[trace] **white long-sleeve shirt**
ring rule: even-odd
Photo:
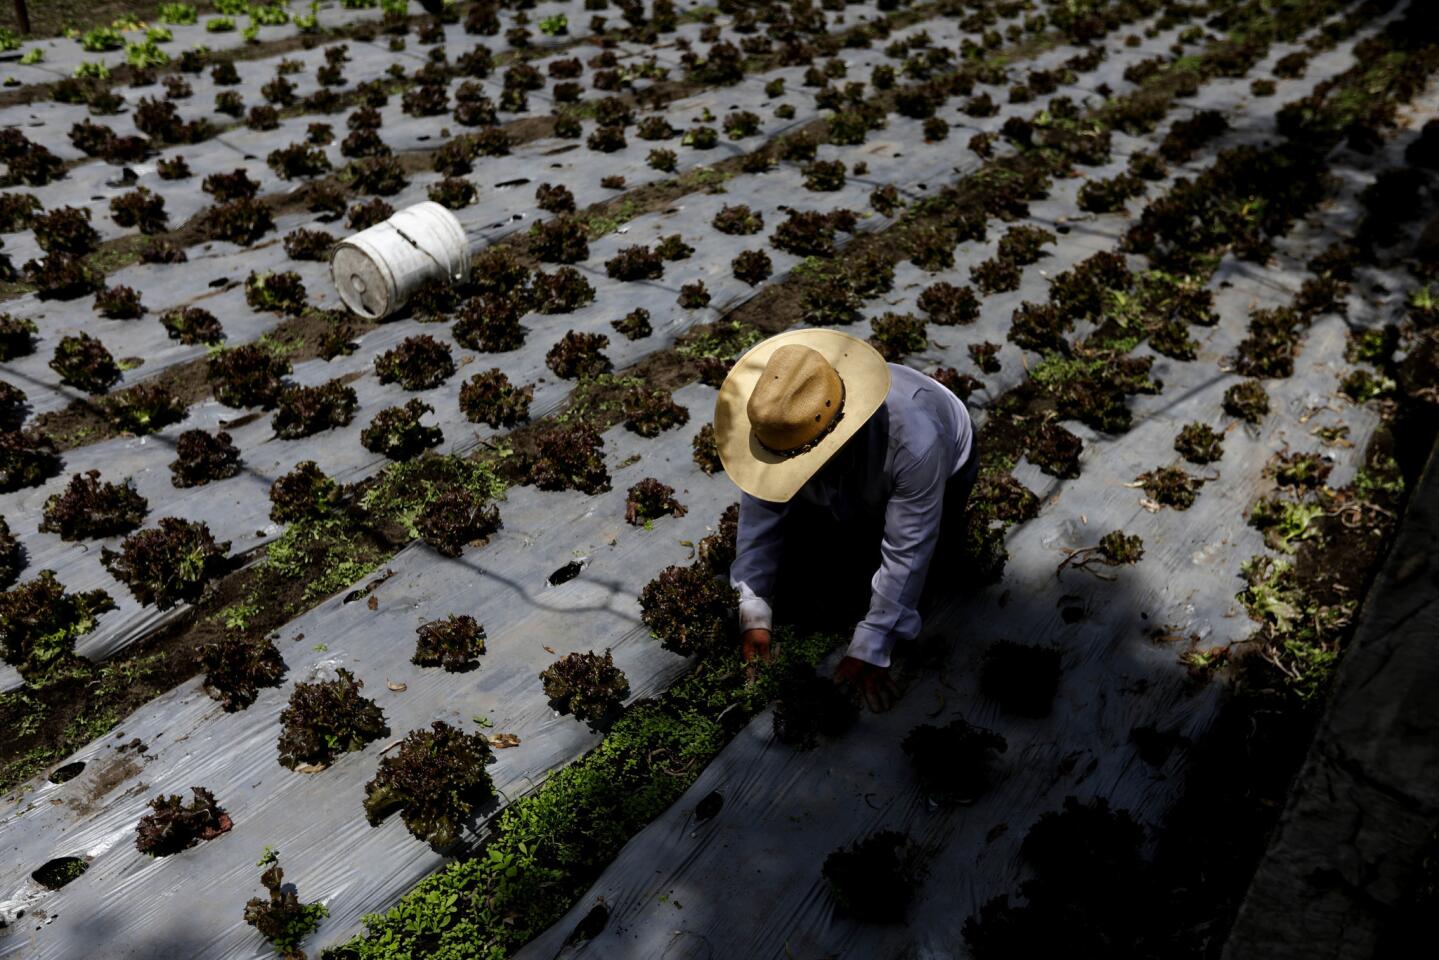
[[[890,363],[891,385],[885,402],[836,456],[799,491],[795,498],[829,509],[840,524],[883,510],[884,524],[880,564],[871,581],[871,602],[866,616],[856,627],[847,654],[880,667],[889,667],[893,645],[916,636],[922,623],[917,608],[928,565],[938,539],[947,481],[968,461],[973,429],[966,407],[952,392],[931,378],[908,367]],[[731,582],[740,594],[739,615],[741,630],[772,627],[771,600],[783,546],[784,522],[792,503],[774,503],[745,494],[741,497],[736,558],[731,569]]]

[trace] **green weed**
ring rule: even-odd
[[[500,815],[486,849],[427,878],[388,912],[365,917],[368,933],[343,947],[343,954],[365,960],[398,960],[422,949],[426,955],[494,959],[505,958],[562,915],[633,834],[673,804],[730,737],[718,719],[726,710],[738,711],[740,720],[757,712],[776,695],[780,677],[796,667],[816,664],[837,640],[827,636],[804,637],[781,635],[777,662],[751,678],[734,651],[711,657],[656,699],[636,702],[616,721],[606,738],[589,754],[545,780],[535,792],[511,803]]]

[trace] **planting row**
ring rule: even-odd
[[[711,483],[723,485],[723,481],[717,478],[717,479],[713,481]],[[233,815],[238,823],[240,820],[238,813],[234,813]],[[231,837],[227,836],[224,842],[230,842],[230,838]],[[226,807],[227,811],[233,811],[233,808],[229,807]],[[126,829],[132,829],[132,825],[131,827]],[[223,796],[221,799],[223,800]],[[671,510],[673,509],[672,507]]]
[[[194,216],[202,199],[173,182],[227,171],[237,149],[257,161],[251,169],[267,194],[286,187],[285,181],[312,177],[355,161],[353,171],[389,154],[451,139],[444,130],[436,137],[437,116],[459,132],[492,126],[527,113],[526,99],[534,94],[541,117],[553,105],[646,87],[658,68],[646,70],[629,49],[579,50],[584,58],[559,56],[505,64],[504,48],[487,46],[484,37],[467,36],[456,26],[449,46],[443,33],[427,38],[426,55],[392,51],[380,42],[354,39],[271,59],[209,65],[200,57],[165,80],[165,95],[146,96],[142,88],[133,111],[94,115],[94,91],[56,92],[67,100],[88,96],[92,104],[59,102],[27,107],[27,129],[67,134],[70,145],[56,155],[70,163],[90,157],[139,168],[132,177],[96,162],[71,167],[63,178],[48,184],[33,176],[29,193],[47,207],[58,206],[57,197],[74,196],[73,179],[91,184],[99,195],[86,205],[105,240],[136,228],[153,235]],[[41,252],[23,237],[10,254],[17,264]],[[19,194],[9,202],[16,209],[11,230],[33,217]],[[262,103],[247,113],[240,91],[261,90]],[[151,199],[143,217],[126,212],[138,197]],[[672,32],[681,41],[701,28],[688,24]],[[552,93],[546,86],[566,83],[575,88]],[[115,200],[114,227],[106,214],[109,200]],[[335,121],[355,109],[347,129]],[[465,50],[452,64],[447,55],[453,50]],[[613,75],[594,86],[596,72]],[[129,192],[104,186],[115,180]],[[202,109],[215,99],[219,110]]]
[[[272,45],[300,34],[317,36],[352,24],[373,22],[380,16],[379,3],[318,3],[314,10],[289,10],[289,3],[253,4],[224,0],[214,7],[228,7],[230,12],[203,17],[194,5],[183,3],[162,4],[155,21],[147,22],[133,16],[122,16],[108,23],[93,23],[62,37],[28,40],[6,32],[0,36],[0,45],[8,54],[5,69],[6,86],[48,85],[69,77],[103,75],[112,71],[125,72],[128,68],[160,70],[180,57],[184,51],[203,46],[211,50],[237,53],[251,45]],[[215,18],[230,21],[210,29],[205,24]]]
[[[1403,485],[1384,447],[1383,405],[1360,406],[1338,358],[1368,357],[1387,370],[1394,358],[1365,346],[1399,334],[1423,343],[1424,314],[1404,309],[1402,272],[1360,267],[1373,254],[1334,255],[1336,237],[1376,242],[1372,232],[1389,212],[1375,202],[1420,137],[1403,137],[1394,145],[1338,154],[1330,168],[1355,186],[1338,194],[1326,220],[1276,243],[1268,270],[1222,261],[1213,286],[1218,323],[1198,338],[1196,363],[1154,363],[1164,393],[1133,401],[1134,429],[1115,440],[1066,424],[1087,443],[1080,477],[1054,486],[1039,519],[1011,535],[1004,583],[965,600],[937,628],[935,663],[926,656],[896,715],[877,719],[873,737],[853,733],[799,758],[769,739],[768,717],[750,725],[668,814],[640,836],[566,919],[522,956],[544,956],[569,936],[596,936],[580,955],[637,955],[677,942],[704,942],[715,950],[767,955],[779,942],[818,952],[844,947],[879,955],[965,940],[976,956],[1016,956],[1077,942],[1178,956],[1201,950],[1215,904],[1233,903],[1242,889],[1216,889],[1234,874],[1199,875],[1200,865],[1243,871],[1200,847],[1205,835],[1176,844],[1190,864],[1143,862],[1144,824],[1165,821],[1188,785],[1172,776],[1217,720],[1215,689],[1195,684],[1251,643],[1259,651],[1236,679],[1241,701],[1256,698],[1290,724],[1308,714],[1335,658],[1365,573],[1379,551]],[[959,699],[968,722],[997,730],[1009,745],[992,792],[965,817],[915,804],[915,795],[936,797],[909,742]],[[1283,365],[1263,374],[1269,412],[1197,440],[1222,407],[1256,417],[1228,396],[1242,380],[1212,375],[1215,361],[1256,373],[1255,339],[1265,313],[1292,310],[1331,280],[1355,281],[1355,294],[1318,308],[1302,339],[1289,339]],[[1040,641],[1022,674],[1023,687],[1047,706],[1053,680],[1041,652],[1055,653],[1064,667],[1050,722],[1024,720],[1035,711],[988,700],[997,658],[1016,638]],[[1168,447],[1213,472],[1196,497],[1145,504],[1129,479]],[[741,884],[759,892],[741,929],[722,902],[692,893]],[[1214,819],[1226,786],[1201,785],[1183,828]],[[1135,558],[1102,531],[1115,524],[1144,543],[1143,557],[1134,571],[1092,565]],[[1115,583],[1067,572],[1055,581],[1056,547],[1065,567],[1073,559]],[[916,780],[893,778],[900,742],[915,763]],[[973,738],[968,771],[980,778],[994,767]],[[905,920],[907,925],[834,924],[830,904],[855,920]],[[805,784],[792,803],[775,805],[777,782]],[[1263,777],[1270,804],[1283,795],[1285,779],[1271,770]],[[663,902],[681,882],[691,891],[679,916]],[[1264,831],[1223,819],[1212,831],[1260,836]],[[1241,170],[1230,164],[1199,185],[1210,190]],[[1022,859],[1036,878],[1014,888],[1014,865]],[[777,843],[810,857],[763,858]],[[1115,888],[1143,910],[1112,909]],[[1100,896],[1091,892],[1099,870],[1113,871]],[[1422,118],[1433,105],[1432,85],[1413,112]],[[954,912],[954,893],[984,910]],[[1254,622],[1238,628],[1231,619],[1236,604]],[[985,433],[994,438],[1002,409],[992,409]],[[1413,232],[1387,235],[1378,245],[1413,239]],[[1017,597],[1056,598],[1056,605],[1016,602]],[[1187,904],[1167,899],[1177,881]],[[1242,738],[1252,744],[1255,730],[1246,718]],[[1139,241],[1147,216],[1128,235]]]
[[[547,181],[569,190],[581,208],[615,193],[615,185],[634,187],[727,155],[735,147],[754,147],[763,138],[797,123],[794,117],[761,116],[757,111],[772,112],[771,83],[798,83],[804,70],[798,68],[732,90],[723,136],[712,126],[706,128],[714,138],[686,146],[684,128],[697,115],[710,115],[716,99],[700,97],[682,102],[641,124],[639,145],[603,158],[604,171],[596,178],[589,164],[542,159],[565,149],[552,141],[521,147],[519,155],[485,158],[477,141],[462,138],[433,154],[434,173],[412,177],[393,157],[361,157],[359,162],[374,168],[357,180],[327,181],[328,187],[303,196],[307,211],[358,229],[438,190],[451,205],[465,206],[460,215],[473,236],[491,239],[522,227],[536,214],[525,189],[538,162],[548,166]],[[188,215],[206,199],[192,189],[199,181],[215,204],[201,220],[201,236],[250,242],[268,234],[275,217],[254,205],[254,197],[281,182],[257,163],[235,168],[230,148],[218,146],[208,162],[214,169],[195,172],[191,183],[164,188],[158,183],[141,184],[149,194],[125,193],[163,207],[165,192],[176,192]],[[168,311],[206,297],[208,310],[240,308],[238,291],[232,298],[213,293],[220,277],[207,278],[187,269],[141,269],[114,277],[112,286],[95,297],[100,314],[132,319],[140,309],[162,318]],[[175,361],[196,353],[183,342],[216,335],[213,330],[187,337],[171,330],[170,335],[148,325],[139,341],[131,324],[86,324],[103,341],[115,342],[123,332],[132,357],[140,346],[147,361],[122,381],[126,383],[153,376]],[[434,133],[432,119],[402,117],[397,106],[378,112],[361,108],[352,113],[353,135],[376,138],[381,151],[414,149]],[[93,249],[99,238],[83,216],[58,211],[47,223],[45,246],[72,258]],[[337,236],[329,231],[292,230],[312,219],[298,212],[280,218],[275,233],[287,237],[286,250],[299,260],[321,260]],[[38,382],[56,384],[56,394],[31,397],[35,411],[51,410],[76,398],[75,382],[63,387],[41,351],[22,371]],[[275,269],[283,262],[277,249],[253,264],[229,243],[220,242],[217,249],[257,271]],[[626,100],[610,98],[604,104],[619,122],[633,123],[638,114]],[[297,264],[309,289],[323,291],[327,285],[322,267]],[[44,303],[19,301],[11,313],[40,321],[48,311]],[[458,181],[471,174],[481,162],[493,179],[478,181],[478,192]],[[384,143],[385,132],[397,124],[404,140],[392,147]],[[674,155],[668,162],[646,163],[647,152]],[[269,151],[257,145],[237,144],[258,156]],[[84,381],[80,386],[107,390],[110,384]],[[234,334],[238,317],[219,332]],[[340,143],[327,148],[332,154],[344,149]],[[661,141],[671,142],[677,150],[656,145]],[[125,191],[110,189],[111,200]]]
[[[511,136],[494,130],[495,124],[531,114],[528,98],[536,97],[535,119],[542,120],[551,107],[562,110],[571,126],[593,112],[593,99],[639,91],[674,70],[705,83],[712,74],[696,67],[692,43],[719,38],[723,22],[707,14],[710,25],[665,20],[656,12],[669,48],[641,63],[634,46],[576,47],[533,59],[516,59],[472,25],[421,33],[423,55],[394,51],[378,41],[357,38],[267,60],[206,64],[203,56],[192,56],[178,73],[167,75],[165,97],[140,95],[132,113],[121,113],[122,98],[98,110],[95,91],[81,85],[56,91],[57,102],[27,109],[28,127],[67,132],[72,146],[57,156],[64,160],[98,157],[114,164],[141,165],[153,155],[158,160],[138,184],[153,193],[166,194],[166,181],[210,174],[210,138],[225,131],[225,142],[269,163],[284,180],[310,177],[350,163],[354,172],[393,151],[411,149],[428,141],[450,139],[446,132],[435,135],[436,117],[460,131],[482,128],[475,138],[493,153]],[[768,23],[771,34],[796,31],[824,39],[827,15],[839,24],[848,17],[876,15],[865,7],[832,15],[800,6],[801,22]],[[15,177],[37,188],[32,194],[48,207],[53,196],[66,192],[63,181],[46,187],[44,171],[19,171]],[[326,116],[357,108],[346,130],[336,131]],[[16,212],[10,227],[22,226],[28,215],[21,195],[10,201]],[[773,55],[774,40],[753,36],[751,53]],[[259,89],[264,100],[247,112],[240,90]],[[113,175],[81,168],[69,173],[99,184]],[[747,64],[735,59],[730,75],[713,77],[733,84]],[[174,221],[186,220],[195,210],[173,207],[165,212]],[[22,155],[12,151],[15,163],[40,164],[33,149]],[[164,218],[139,224],[149,234],[163,228]],[[791,62],[812,55],[797,49],[786,56]],[[15,258],[34,252],[23,243]],[[723,40],[715,49],[739,49]],[[117,226],[134,228],[133,216]],[[202,110],[213,98],[216,110]],[[573,106],[588,98],[590,107]],[[188,200],[182,190],[173,199]]]
[[[79,817],[59,806],[24,804],[0,826],[19,848],[7,887],[44,894],[26,875],[57,856],[81,856],[91,864],[87,874],[41,907],[61,917],[44,928],[41,950],[67,956],[103,921],[118,941],[159,937],[218,956],[242,956],[255,947],[231,892],[251,887],[260,848],[274,844],[285,854],[286,875],[328,901],[334,931],[352,930],[361,914],[389,902],[441,863],[441,856],[413,838],[400,817],[373,828],[365,821],[365,790],[388,743],[441,719],[456,729],[497,737],[496,762],[487,769],[499,796],[513,798],[597,741],[587,725],[554,713],[551,698],[585,720],[603,720],[606,699],[588,707],[591,687],[538,676],[567,653],[610,655],[625,684],[611,693],[637,697],[657,692],[685,667],[683,657],[663,652],[640,621],[635,597],[667,563],[683,563],[719,517],[731,493],[722,477],[706,477],[690,460],[694,425],[649,441],[619,428],[606,433],[602,461],[614,475],[609,492],[585,497],[515,486],[498,506],[501,523],[485,548],[452,559],[421,544],[402,550],[348,593],[324,600],[284,628],[265,662],[215,661],[205,679],[237,709],[225,713],[197,678],[147,706],[122,724],[123,736],[99,741],[67,762],[85,764],[83,772],[60,786],[45,784],[29,796],[97,794],[101,807]],[[341,667],[365,682],[358,695],[374,701],[390,734],[355,733],[356,752],[335,756],[280,740],[285,712],[298,682],[335,680]],[[114,779],[205,786],[234,823],[224,836],[183,854],[152,861],[134,847],[136,826],[152,798],[110,789]],[[180,927],[146,907],[145,885],[116,884],[137,868],[156,877],[184,875],[188,920]],[[685,512],[628,492],[653,471],[665,474]],[[468,617],[483,631],[478,635],[445,626],[451,614]],[[698,406],[710,401],[708,387],[676,398]],[[414,483],[412,471],[395,475],[394,484]],[[463,817],[463,835],[473,837],[474,822]],[[121,749],[138,737],[146,750]]]
[[[400,931],[416,921],[426,908],[426,904],[453,894],[457,890],[490,890],[482,865],[465,865],[450,871],[420,889],[401,907],[385,918],[376,918],[374,939],[355,945],[361,955],[385,955],[385,943],[397,936],[403,937]],[[1098,550],[1090,550],[1096,559],[1104,559],[1117,564],[1134,561],[1143,550],[1133,537],[1104,537]],[[675,829],[692,830],[696,821],[711,818],[723,803],[723,798],[706,795],[694,807],[686,807],[679,815],[686,822],[683,827],[671,827],[664,833],[673,839]],[[1064,622],[1073,622],[1086,614],[1083,607],[1066,605],[1062,611]],[[574,927],[561,925],[549,947],[551,952]],[[456,921],[449,931],[458,936],[468,935],[467,918]],[[584,898],[575,918],[588,914],[594,903],[592,899]],[[840,792],[851,803],[858,790],[847,787]],[[634,942],[624,938],[618,944],[619,950],[634,949]],[[900,738],[886,735],[879,739],[890,747]],[[738,952],[749,952],[756,947],[752,942],[745,947],[734,947]],[[595,925],[587,920],[579,928],[593,931]],[[525,835],[524,828],[516,825],[511,834]],[[765,842],[768,847],[779,841],[770,836]],[[823,811],[819,811],[814,822],[823,822]],[[989,499],[994,493],[986,491],[981,502]],[[1052,576],[1053,566],[1046,569],[1047,575]],[[1226,597],[1221,603],[1221,608],[1228,605]],[[595,913],[603,913],[603,908],[595,908]],[[1058,613],[1049,613],[1048,617],[1057,617]],[[1250,483],[1261,482],[1256,476]],[[598,810],[592,812],[597,816],[603,816]],[[691,810],[695,819],[689,819]]]
[[[127,832],[131,832],[132,828],[132,821],[131,824],[127,826]],[[669,510],[673,511],[673,507],[669,507]],[[665,504],[660,504],[665,506],[665,508],[669,506]],[[1012,250],[1012,252],[1017,252],[1017,250]],[[406,554],[406,556],[410,556],[410,554]],[[685,494],[681,494],[681,496]],[[1029,238],[1032,239],[1032,237]],[[1019,235],[1022,236],[1024,235]],[[1016,242],[1017,244],[1017,239]],[[664,521],[667,522],[669,521]],[[564,691],[559,691],[562,692]]]
[[[145,445],[107,443],[66,453],[67,470],[41,487],[14,497],[15,513],[36,512],[63,488],[71,471],[102,469],[109,475],[134,474],[148,502],[164,498],[171,514],[208,522],[215,537],[245,548],[265,542],[277,532],[266,521],[268,484],[303,460],[315,460],[326,473],[348,482],[377,467],[386,451],[364,443],[364,433],[385,403],[403,402],[408,386],[435,408],[434,424],[441,432],[430,440],[461,450],[475,443],[473,421],[503,428],[505,420],[474,406],[461,409],[463,387],[475,378],[439,374],[467,360],[466,348],[506,349],[497,359],[512,386],[537,385],[533,414],[547,414],[569,389],[554,374],[594,376],[615,363],[624,366],[682,332],[687,326],[745,298],[752,287],[726,269],[751,237],[748,226],[729,223],[742,210],[759,223],[765,215],[784,226],[783,209],[792,205],[806,176],[802,164],[786,164],[771,173],[729,181],[722,195],[694,195],[680,209],[634,221],[626,234],[603,237],[590,252],[590,262],[621,262],[648,236],[669,237],[672,225],[711,222],[722,229],[682,241],[698,250],[679,262],[655,261],[669,275],[663,284],[642,284],[592,276],[575,287],[593,291],[594,301],[569,313],[559,325],[533,314],[528,322],[546,322],[545,338],[527,338],[522,326],[504,335],[492,317],[460,310],[440,312],[434,319],[457,318],[451,338],[428,322],[401,321],[369,334],[355,354],[298,366],[294,379],[314,389],[336,380],[336,400],[355,392],[337,408],[319,394],[291,394],[275,417],[226,427],[246,469],[213,488],[187,485],[177,501],[170,491],[176,482],[177,438],[196,429],[214,430],[237,415],[213,403],[196,409],[184,421],[157,431]],[[53,567],[73,589],[104,585],[122,602],[93,553],[76,550],[57,537],[27,539],[33,567]],[[227,355],[239,362],[226,401],[266,406],[281,398],[276,378],[285,360],[234,352],[220,355],[208,366],[224,375]],[[82,641],[81,651],[101,655],[139,635],[132,625],[152,626],[147,616],[127,607],[103,620],[99,631]],[[887,159],[893,148],[872,156],[888,160],[900,184],[920,183],[940,177],[953,160],[938,149]],[[380,373],[373,358],[406,356],[406,350],[425,350],[452,360],[436,365],[421,351],[406,362],[415,375],[441,379],[443,386],[412,380],[402,368],[397,377]],[[674,313],[685,283],[678,270],[691,275],[713,299],[711,309]],[[864,209],[870,185],[854,181],[839,192],[813,193],[815,205],[836,201]],[[658,334],[613,329],[623,310],[629,318],[649,314]],[[801,260],[796,254],[772,247],[765,255],[781,276]],[[282,436],[305,437],[304,444],[276,443],[271,428]],[[493,296],[473,299],[472,305],[492,311]],[[597,337],[608,337],[611,343],[596,353]],[[747,204],[733,203],[748,184]],[[493,274],[496,267],[486,264],[480,273]]]

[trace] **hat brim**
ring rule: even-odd
[[[868,343],[838,331],[809,328],[785,332],[761,342],[737,360],[721,386],[715,407],[714,426],[718,454],[726,473],[741,490],[761,500],[786,503],[867,421],[886,400],[892,376],[884,358]],[[844,383],[845,396],[842,416],[834,428],[812,448],[790,458],[765,449],[754,436],[747,413],[748,400],[771,355],[778,347],[796,343],[817,350],[833,367]]]

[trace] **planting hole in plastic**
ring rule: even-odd
[[[85,769],[86,765],[85,761],[75,761],[56,768],[49,776],[49,782],[56,784],[63,784],[75,778]]]
[[[549,575],[547,579],[550,586],[557,586],[575,579],[583,569],[583,562],[576,560],[572,560]]]
[[[581,919],[574,929],[569,939],[571,943],[581,942],[594,939],[606,928],[610,915],[610,911],[606,903],[599,902]]]
[[[717,790],[708,794],[698,802],[695,808],[695,817],[697,822],[703,823],[717,816],[723,807],[724,801],[723,795]]]
[[[33,880],[49,890],[59,890],[83,874],[88,868],[89,864],[84,858],[69,856],[52,859],[31,873]]]

